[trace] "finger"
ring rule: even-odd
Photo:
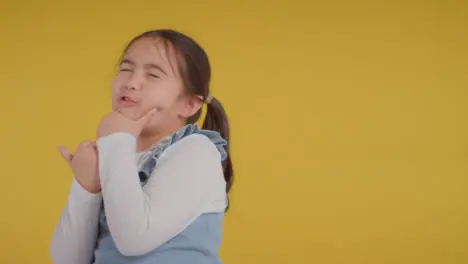
[[[96,142],[92,141],[88,141],[90,142],[86,145],[86,148],[92,148],[97,149],[97,145]]]
[[[92,146],[93,142],[90,140],[85,140],[87,141],[82,141],[84,142],[80,143],[77,149],[78,152],[80,150],[86,148],[90,146]]]
[[[157,111],[157,109],[155,108],[153,108],[146,113],[136,121],[141,127],[143,127],[150,122],[150,121]]]
[[[63,146],[57,146],[57,149],[65,161],[70,165],[73,158],[73,155],[69,152],[67,148]]]

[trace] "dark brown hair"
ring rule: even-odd
[[[177,66],[182,78],[185,89],[190,94],[201,96],[205,99],[211,94],[209,88],[211,76],[211,68],[207,54],[198,43],[191,38],[179,32],[172,30],[165,29],[161,30],[155,30],[144,32],[130,41],[125,50],[125,51],[136,41],[142,38],[153,38],[163,40],[166,47],[172,46],[177,56]],[[220,101],[213,97],[210,103],[207,104],[207,113],[202,128],[219,132],[228,143],[224,148],[228,154],[227,158],[223,163],[224,176],[226,183],[226,192],[230,192],[233,182],[233,169],[229,151],[229,126],[226,113]],[[192,124],[199,120],[201,113],[201,109],[186,121]]]

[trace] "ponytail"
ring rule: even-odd
[[[219,132],[224,139],[229,143],[224,146],[227,153],[227,158],[223,162],[223,166],[224,176],[226,183],[226,192],[228,193],[231,189],[233,182],[233,170],[232,163],[229,150],[230,143],[229,138],[229,125],[225,111],[222,105],[216,98],[212,97],[209,103],[207,103],[207,111],[205,119],[202,128],[205,129]]]

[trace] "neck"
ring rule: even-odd
[[[137,152],[141,152],[146,150],[163,139],[164,138],[171,135],[177,131],[185,125],[179,124],[177,125],[167,129],[162,130],[158,129],[147,129],[150,131],[142,131],[137,140]]]

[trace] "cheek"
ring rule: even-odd
[[[177,99],[177,95],[174,94],[169,91],[164,89],[161,86],[161,89],[155,89],[148,92],[145,97],[149,99],[147,104],[149,108],[154,108],[152,107],[160,108],[161,111],[165,111],[169,110],[173,106]]]
[[[112,82],[111,85],[111,87],[112,97],[114,101],[115,99],[120,92],[121,86],[122,88],[121,82],[118,77],[115,77]]]

